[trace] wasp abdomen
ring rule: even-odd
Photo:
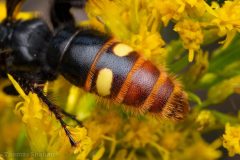
[[[185,94],[176,80],[168,75],[163,69],[159,69],[149,61],[145,60],[135,51],[129,46],[98,32],[92,30],[84,31],[79,30],[76,36],[68,37],[68,41],[58,45],[61,48],[61,46],[68,46],[67,49],[59,49],[64,51],[63,56],[59,63],[60,72],[70,81],[79,87],[83,87],[86,91],[94,93],[102,97],[110,99],[118,103],[124,104],[134,111],[143,113],[147,111],[156,115],[163,117],[177,120],[182,119],[188,110],[189,106]]]
[[[52,68],[56,68],[72,83],[83,88],[85,83],[92,64],[98,52],[102,47],[106,43],[110,37],[97,31],[93,32],[89,30],[79,30],[77,31],[70,28],[65,29],[60,31],[54,36],[49,48],[48,60],[49,64]]]
[[[133,110],[138,112],[142,112],[149,111],[149,112],[162,117],[174,119],[182,119],[188,110],[188,104],[187,99],[178,82],[168,75],[164,70],[160,70],[149,61],[145,60],[135,51],[129,46],[125,44],[118,42],[112,42],[106,46],[109,48],[104,51],[93,66],[95,66],[91,73],[92,77],[86,81],[87,85],[91,80],[91,89],[90,91],[102,96],[110,98],[116,102],[124,104],[128,106]],[[103,48],[107,48],[104,45]]]

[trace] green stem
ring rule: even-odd
[[[197,105],[192,108],[195,108],[196,110],[200,110],[209,106],[211,103],[210,101],[204,101],[200,104],[197,104]]]
[[[224,124],[229,123],[234,124],[239,123],[239,119],[236,117],[229,115],[216,111],[212,111],[212,112],[217,119],[218,120],[223,124],[226,125]]]
[[[161,156],[162,156],[163,160],[169,160],[169,158],[170,160],[169,151],[164,148],[156,143],[154,142],[150,142],[150,146],[151,145],[157,149]]]

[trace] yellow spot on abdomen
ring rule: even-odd
[[[111,94],[111,89],[113,78],[113,73],[111,69],[105,68],[103,69],[101,69],[98,74],[96,82],[97,93],[101,96],[107,96]]]
[[[114,54],[121,57],[129,55],[129,52],[130,54],[133,50],[134,49],[129,46],[125,44],[121,43],[117,44],[116,44],[113,49]]]

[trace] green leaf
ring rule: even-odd
[[[213,72],[220,73],[224,70],[224,68],[233,63],[240,62],[240,43],[240,38],[239,33],[233,41],[232,44],[227,47],[227,48],[223,50],[221,49],[217,51],[213,54],[217,55],[215,56],[210,60],[209,71],[209,72]]]
[[[167,51],[168,49],[167,61],[168,67],[172,72],[177,73],[184,69],[187,65],[189,65],[188,59],[188,55],[182,44],[183,43],[179,40],[175,41],[172,41],[168,46]]]
[[[220,82],[213,86],[212,86],[208,92],[208,101],[211,103],[215,104],[219,103],[223,101],[229,96],[235,92],[235,89],[240,87],[240,75],[238,76],[236,76],[230,79],[225,80]]]

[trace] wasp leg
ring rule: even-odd
[[[77,144],[72,136],[70,132],[67,128],[67,126],[63,119],[63,114],[61,108],[56,105],[51,102],[44,94],[41,89],[37,88],[35,88],[34,87],[33,92],[37,94],[40,99],[46,104],[51,112],[53,112],[53,113],[58,121],[59,121],[65,132],[68,137],[69,140],[72,146],[76,146]]]
[[[30,75],[18,76],[20,75],[13,74],[12,75],[14,78],[19,84],[26,94],[27,94],[30,92],[36,93],[41,100],[43,102],[47,105],[50,111],[54,114],[56,118],[60,123],[64,130],[72,146],[77,146],[77,143],[72,136],[70,131],[68,130],[67,125],[64,121],[63,119],[63,115],[62,111],[59,106],[56,105],[51,102],[44,93],[41,87],[35,87],[37,86],[33,79],[31,81]]]
[[[79,126],[83,127],[83,125],[82,121],[78,120],[76,116],[71,114],[67,112],[63,109],[61,110],[62,114],[63,114],[68,117],[75,121]]]

